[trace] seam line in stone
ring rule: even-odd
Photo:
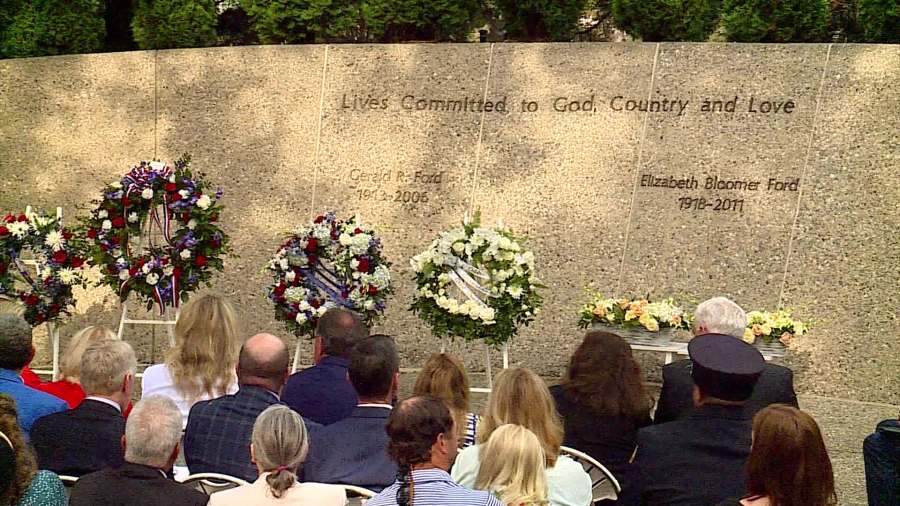
[[[486,113],[483,106],[482,108],[478,136],[476,147],[474,170],[472,176],[472,182],[471,191],[469,199],[469,211],[470,217],[474,212],[479,167],[483,132]],[[487,99],[488,92],[491,77],[493,53],[495,44],[491,42],[489,50],[489,57],[483,95],[482,105]]]
[[[786,252],[783,274],[778,299],[777,308],[782,308],[787,277],[791,258],[793,251],[793,245],[797,232],[797,228],[804,190],[806,183],[806,174],[811,156],[817,127],[818,115],[820,107],[821,96],[823,91],[830,61],[830,55],[833,44],[829,44],[827,48],[826,58],[821,75],[819,86],[817,91],[811,131],[808,141],[804,158],[804,162],[800,174],[800,179],[801,183],[798,192],[796,205],[791,227],[790,235]]]
[[[634,175],[625,236],[619,268],[619,272],[615,287],[615,292],[612,296],[619,296],[624,270],[624,266],[627,256],[635,204],[637,188],[642,160],[643,151],[650,114],[648,109],[644,115],[636,160],[634,166]],[[651,77],[647,96],[648,104],[652,97],[655,83],[655,77],[658,61],[660,46],[658,42],[655,47]]]
[[[159,81],[159,71],[158,58],[159,50],[154,50],[154,55],[153,62],[154,70],[153,74],[154,78],[154,116],[153,143],[154,141],[153,155],[154,159],[158,159],[158,137],[159,101],[158,83]]]
[[[318,121],[316,139],[314,150],[314,166],[311,205],[308,213],[311,219],[314,218],[317,195],[317,191],[319,168],[319,161],[321,134],[324,115],[324,103],[327,74],[328,55],[330,45],[325,45],[325,49],[321,84],[320,89],[320,95]]]

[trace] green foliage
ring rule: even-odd
[[[589,4],[587,0],[494,0],[494,4],[504,22],[508,39],[515,40],[540,41],[568,41],[572,39],[578,27],[578,22]]]
[[[645,41],[706,41],[717,27],[721,5],[719,0],[612,0],[612,11],[616,24],[630,34],[639,37]]]
[[[216,44],[216,12],[213,0],[138,0],[131,26],[135,40],[141,49],[161,49],[211,46]]]
[[[245,0],[242,4],[250,19],[250,26],[263,44],[296,43],[309,43],[319,41],[366,41],[366,36],[363,15],[363,2],[350,0]]]
[[[366,2],[365,15],[370,34],[373,38],[382,42],[394,42],[410,40],[449,41],[464,41],[473,30],[480,16],[480,2],[476,0],[371,0]]]
[[[867,42],[900,43],[900,0],[858,0],[858,22],[862,35],[862,39]]]
[[[98,0],[34,0],[32,1],[12,1],[0,8],[0,55],[8,57],[25,57],[96,52],[102,48],[105,35],[105,24],[103,16],[104,4]]]
[[[724,0],[722,11],[723,23],[728,40],[739,42],[819,42],[827,40],[827,33],[830,17],[828,0]]]

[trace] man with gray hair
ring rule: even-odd
[[[694,410],[693,394],[694,382],[691,375],[692,363],[689,358],[665,365],[662,370],[663,382],[653,422],[658,424],[685,418]],[[695,311],[692,329],[694,336],[713,334],[732,336],[742,340],[747,324],[747,316],[742,308],[727,298],[719,296],[709,299],[698,305]],[[793,372],[785,367],[767,362],[750,398],[746,403],[746,409],[751,416],[770,404],[779,403],[799,407],[793,385]]]
[[[109,467],[119,467],[124,461],[121,439],[125,431],[125,419],[122,413],[131,400],[136,364],[135,352],[128,343],[118,340],[105,340],[93,344],[83,353],[80,366],[80,382],[86,394],[85,400],[72,410],[46,416],[38,420],[32,428],[32,443],[35,449],[40,468],[64,475],[80,476]]]
[[[83,476],[73,487],[69,506],[130,506],[138,504],[144,506],[200,506],[208,504],[208,495],[170,480],[166,473],[170,471],[179,454],[182,422],[180,411],[171,399],[161,396],[149,396],[137,403],[128,418],[122,444],[125,451],[125,463],[117,469],[109,468]]]
[[[32,327],[20,316],[9,314],[0,314],[0,392],[9,395],[17,402],[19,423],[26,438],[30,437],[31,428],[36,420],[47,415],[67,410],[69,405],[63,400],[25,385],[21,375],[23,369],[31,362],[35,352],[32,342]]]

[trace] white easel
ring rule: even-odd
[[[484,348],[485,370],[488,386],[487,388],[479,387],[470,387],[470,392],[479,393],[490,393],[493,385],[492,380],[492,366],[490,358],[490,353],[491,347],[483,342],[482,344]],[[506,342],[501,345],[502,363],[502,369],[509,369],[509,361],[508,342]],[[440,352],[445,354],[447,345],[447,339],[442,339]]]
[[[47,322],[48,336],[50,338],[52,350],[52,370],[40,369],[32,371],[37,374],[50,374],[53,381],[58,380],[59,370],[59,363],[60,349],[59,329],[51,322]],[[40,276],[39,267],[36,259],[21,261],[25,265],[34,267],[38,277]],[[56,207],[56,218],[59,223],[62,219],[62,207]],[[32,206],[26,206],[26,215],[32,215]]]

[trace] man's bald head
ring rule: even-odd
[[[241,348],[238,365],[238,379],[240,384],[261,386],[279,393],[286,379],[289,363],[289,354],[285,343],[279,338],[273,335],[265,333],[260,333],[247,340]]]

